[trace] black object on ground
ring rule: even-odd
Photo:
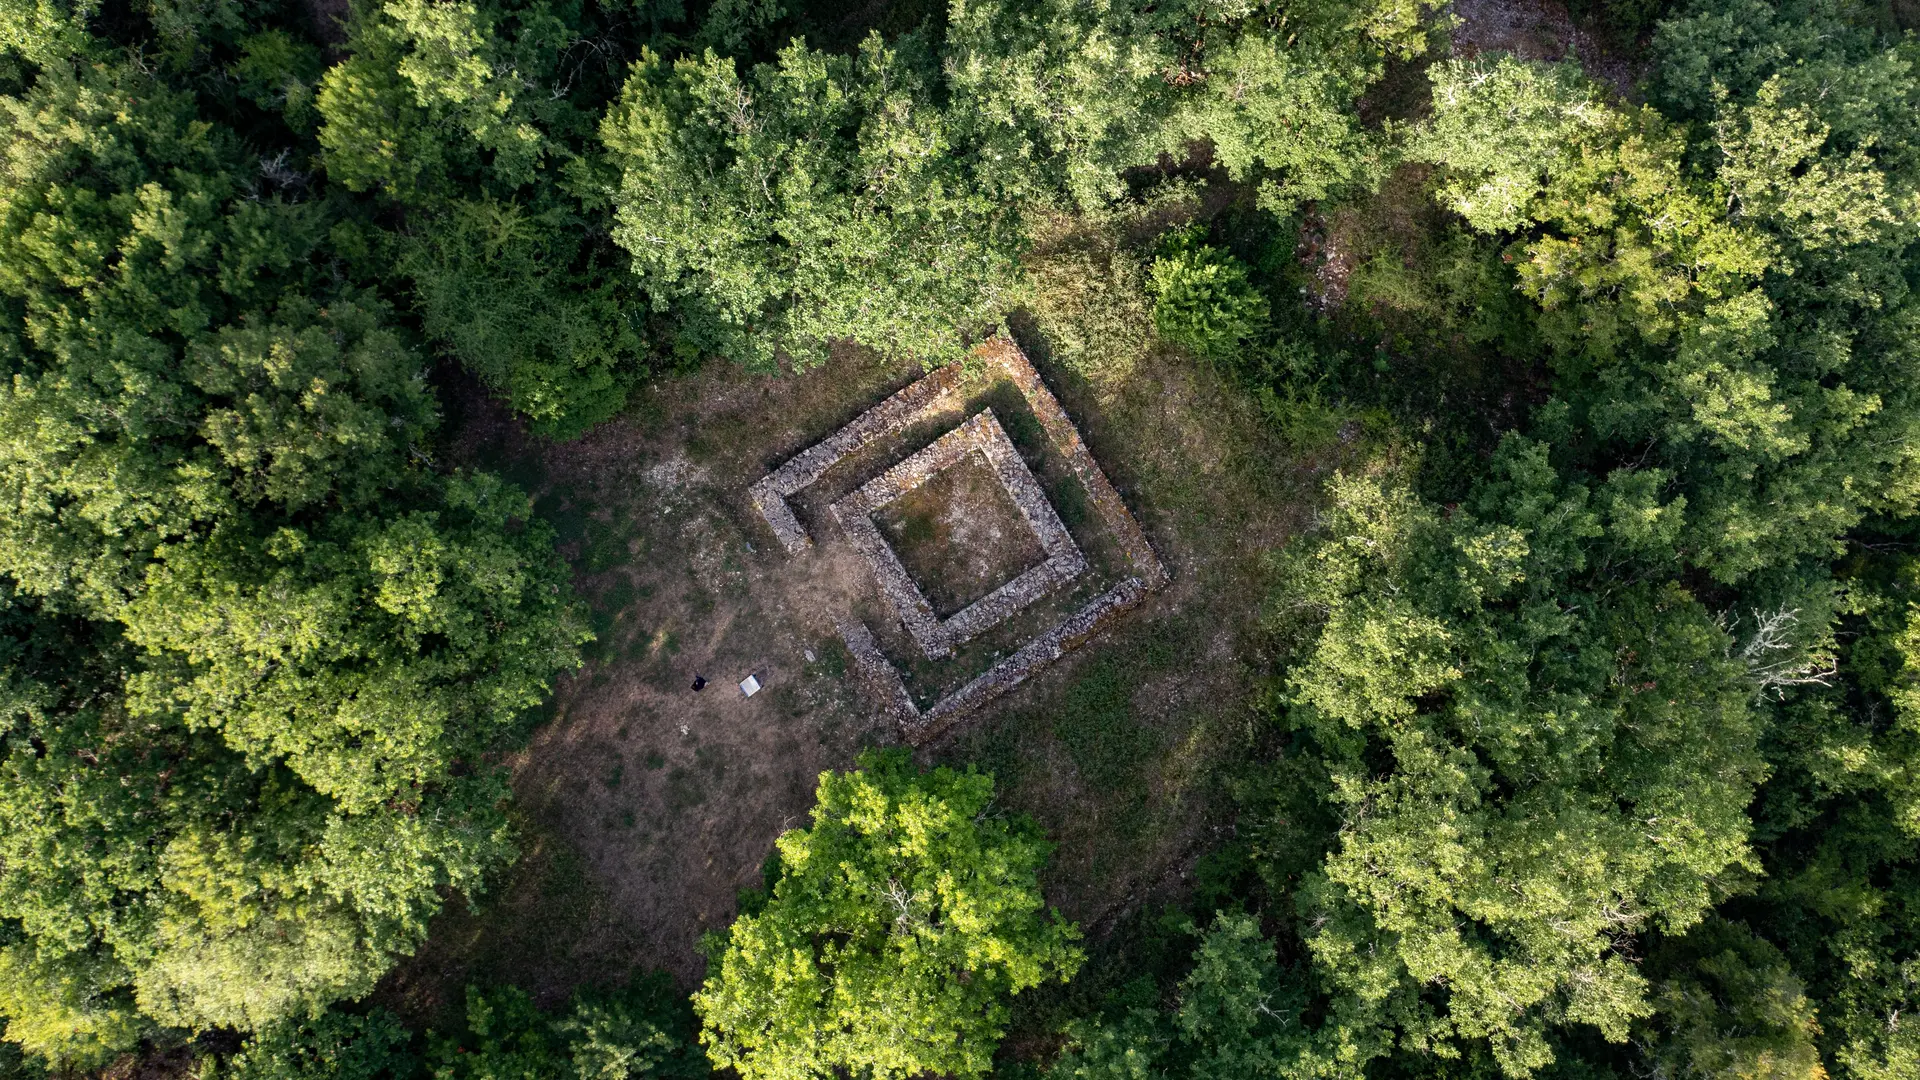
[[[696,676],[693,681],[691,688],[695,691],[701,691],[707,684],[707,680],[702,676]]]

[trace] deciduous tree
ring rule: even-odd
[[[995,1046],[1007,1027],[1009,995],[1073,975],[1082,960],[1075,929],[1046,907],[1036,880],[1048,848],[1031,824],[994,813],[991,777],[941,768],[922,774],[903,752],[864,754],[855,772],[822,775],[811,827],[787,832],[776,843],[783,871],[764,910],[739,916],[723,940],[714,972],[694,998],[711,1060],[752,1080],[828,1077],[840,1070],[862,1077],[903,1078],[930,1073],[977,1077],[989,1071]]]

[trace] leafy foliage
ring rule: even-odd
[[[842,1068],[863,1076],[902,1078],[930,1072],[970,1076],[985,1074],[1008,1019],[1005,997],[1071,975],[1082,960],[1074,927],[1046,909],[1036,879],[1047,849],[1030,824],[991,817],[992,779],[942,768],[920,774],[904,753],[869,752],[854,773],[822,775],[811,829],[787,831],[777,842],[783,873],[763,910],[737,918],[718,953],[717,969],[693,1000],[705,1026],[701,1036],[716,1067],[734,1069],[746,1078],[820,1077]]]
[[[1551,1062],[1548,1024],[1586,1023],[1617,1043],[1648,1010],[1644,979],[1618,950],[1622,937],[1656,927],[1677,931],[1692,925],[1752,860],[1745,809],[1763,773],[1752,687],[1714,616],[1681,586],[1651,577],[1673,529],[1644,474],[1618,474],[1596,492],[1558,477],[1541,445],[1509,437],[1486,484],[1445,520],[1391,487],[1355,478],[1335,483],[1324,539],[1292,556],[1296,603],[1324,623],[1289,675],[1287,717],[1324,754],[1346,823],[1323,868],[1299,891],[1309,946],[1334,997],[1317,1053],[1334,1061],[1383,1053],[1389,1044],[1378,1025],[1392,1024],[1405,1044],[1451,1056],[1459,1039],[1486,1040],[1503,1071],[1523,1076]]]
[[[851,57],[828,54],[795,41],[772,62],[745,70],[729,56],[642,56],[602,134],[622,173],[614,235],[626,249],[656,312],[672,312],[682,354],[716,353],[764,369],[781,354],[803,368],[823,360],[829,343],[844,337],[932,364],[958,358],[966,342],[1024,296],[1018,272],[1029,220],[1068,200],[1088,210],[1122,194],[1124,170],[1182,157],[1204,140],[1232,176],[1258,185],[1263,203],[1282,210],[1360,181],[1378,148],[1352,117],[1352,103],[1379,78],[1387,55],[1409,56],[1425,48],[1418,3],[1390,0],[1340,5],[954,3],[937,42],[917,32],[886,43],[876,32]]]
[[[1920,483],[1920,57],[1909,4],[1750,0],[1574,5],[1582,30],[1645,38],[1644,104],[1563,64],[1478,52],[1428,60],[1446,19],[1426,0],[974,0],[861,14],[761,1],[367,0],[324,42],[307,7],[273,0],[0,1],[0,703],[0,1007],[9,1041],[56,1071],[96,1070],[143,1042],[223,1029],[250,1035],[231,1072],[276,1077],[690,1076],[705,1070],[664,990],[580,997],[556,1018],[513,989],[472,990],[464,1028],[415,1038],[387,1014],[330,1007],[365,995],[453,892],[474,893],[513,852],[491,755],[510,746],[586,635],[528,499],[490,475],[436,468],[439,410],[419,342],[474,374],[547,437],[570,437],[615,414],[648,373],[718,355],[761,369],[816,366],[842,340],[937,364],[1024,306],[1065,365],[1115,401],[1147,352],[1216,364],[1274,415],[1319,411],[1301,458],[1342,460],[1317,531],[1281,554],[1266,641],[1279,758],[1242,762],[1231,871],[1199,873],[1193,955],[1065,1026],[1061,1076],[1605,1076],[1906,1079],[1920,1069],[1920,876],[1920,572],[1910,550]],[[812,827],[781,838],[782,877],[721,941],[699,1004],[709,1058],[748,1077],[983,1075],[1016,1016],[1008,1000],[1077,971],[1076,933],[1039,896],[1044,845],[1030,824],[993,814],[991,780],[878,755],[823,781]],[[1130,707],[1123,695],[1056,722],[1071,733]]]
[[[417,1075],[421,1062],[409,1045],[412,1036],[392,1013],[377,1009],[361,1016],[332,1010],[308,1020],[282,1022],[257,1034],[228,1062],[228,1072],[236,1080],[397,1080]]]
[[[1123,380],[1148,348],[1155,333],[1147,272],[1138,253],[1129,249],[1120,220],[1063,215],[1034,216],[1028,224],[1034,240],[1023,267],[1032,286],[1028,304],[1052,355],[1080,373]]]
[[[1151,272],[1155,301],[1153,320],[1161,337],[1203,358],[1228,362],[1238,357],[1243,346],[1262,334],[1267,324],[1268,301],[1249,284],[1246,266],[1230,255],[1183,237],[1168,254],[1154,261]]]
[[[1456,217],[1445,238],[1377,257],[1353,277],[1357,301],[1437,324],[1423,344],[1383,343],[1374,370],[1461,356],[1463,343],[1498,351],[1515,369],[1545,361],[1526,437],[1510,433],[1481,465],[1423,480],[1444,508],[1378,478],[1337,480],[1319,541],[1290,553],[1273,629],[1289,651],[1280,712],[1328,769],[1344,824],[1321,869],[1293,892],[1326,1018],[1285,1072],[1321,1075],[1370,1061],[1392,1072],[1630,1071],[1639,1075],[1892,1076],[1915,1060],[1902,1023],[1915,944],[1905,927],[1912,850],[1902,831],[1912,739],[1902,712],[1905,559],[1855,541],[1909,530],[1914,209],[1912,51],[1824,4],[1685,8],[1654,34],[1653,107],[1626,108],[1574,69],[1490,56],[1435,65],[1433,112],[1407,139],[1410,158],[1440,166],[1430,190]],[[1526,310],[1479,300],[1503,284],[1526,301]],[[1268,887],[1287,891],[1290,868],[1273,866]]]
[[[505,1080],[522,1077],[577,1077],[581,1080],[627,1080],[631,1077],[694,1078],[710,1075],[683,1025],[684,999],[677,1010],[669,1006],[671,986],[656,975],[622,992],[577,994],[567,1014],[555,1020],[539,1012],[524,993],[510,986],[490,991],[468,988],[466,1030],[451,1037],[434,1036],[431,1055],[433,1080]]]
[[[374,298],[333,284],[323,244],[342,217],[336,205],[259,192],[233,133],[194,118],[192,99],[125,67],[53,64],[24,96],[0,100],[7,184],[0,198],[0,351],[12,376],[0,403],[0,484],[13,511],[0,526],[0,564],[13,614],[6,744],[0,775],[0,894],[9,1038],[54,1061],[86,1066],[127,1047],[152,1026],[255,1028],[367,992],[395,957],[414,948],[449,890],[472,891],[512,853],[499,803],[505,789],[479,758],[511,737],[584,638],[544,527],[531,522],[528,499],[489,476],[437,476],[418,464],[437,415],[419,363]]]
[[[465,1023],[451,1032],[428,1031],[423,1039],[406,1029],[392,1013],[377,1008],[363,1015],[331,1010],[311,1019],[284,1022],[258,1033],[229,1062],[225,1073],[237,1080],[429,1080],[627,1080],[644,1077],[690,1080],[711,1075],[691,1039],[691,1015],[665,978],[655,973],[621,990],[578,993],[563,1014],[555,1017],[536,1008],[527,994],[512,986],[467,988]]]
[[[568,438],[616,413],[648,364],[645,325],[628,312],[644,310],[629,285],[624,254],[605,240],[604,164],[592,136],[600,106],[618,84],[593,39],[621,21],[619,13],[567,2],[490,5],[395,0],[359,10],[350,30],[348,58],[328,70],[318,90],[319,136],[329,177],[354,191],[378,190],[409,210],[409,224],[387,239],[430,339],[501,394],[543,434]]]
[[[997,166],[994,180],[1013,195],[1065,191],[1084,210],[1124,193],[1123,170],[1186,157],[1189,146],[1203,139],[1233,179],[1255,183],[1264,206],[1283,211],[1363,179],[1374,147],[1354,116],[1354,102],[1382,74],[1386,58],[1418,55],[1427,45],[1420,0],[1360,0],[1332,3],[1197,2],[1147,5],[1119,1],[1013,3],[953,3],[947,27],[947,61],[955,111],[967,134]]]
[[[620,102],[606,120],[602,134],[621,171],[615,237],[631,253],[636,271],[656,310],[679,309],[682,349],[719,354],[763,370],[774,364],[777,350],[803,368],[824,361],[830,342],[845,337],[932,364],[960,357],[968,332],[993,325],[1013,296],[1018,232],[1005,207],[987,198],[978,171],[984,166],[957,146],[933,98],[936,67],[924,44],[912,36],[888,47],[874,34],[853,57],[825,54],[796,43],[742,77],[733,60],[712,54],[670,62],[651,53],[636,64]]]
[[[1812,104],[1789,105],[1784,73],[1757,90],[1751,104],[1728,103],[1716,114],[1715,134],[1724,151],[1712,178],[1699,180],[1687,165],[1685,132],[1647,108],[1631,113],[1602,108],[1574,75],[1529,73],[1515,60],[1447,67],[1437,84],[1435,133],[1424,150],[1450,169],[1442,194],[1477,227],[1500,232],[1524,221],[1540,230],[1509,246],[1519,289],[1541,306],[1540,330],[1575,425],[1615,448],[1650,445],[1689,499],[1682,545],[1689,561],[1730,583],[1782,559],[1833,553],[1833,538],[1871,513],[1911,510],[1914,463],[1903,448],[1917,413],[1898,368],[1908,284],[1895,269],[1914,234],[1911,187],[1889,174],[1898,157],[1877,158],[1821,117]],[[1465,150],[1472,130],[1506,129],[1509,118],[1546,136],[1510,141],[1493,157]],[[1913,92],[1909,65],[1884,53],[1881,68]],[[1904,143],[1897,124],[1887,139]]]
[[[1089,1025],[1075,1034],[1075,1045],[1049,1068],[1048,1075],[1076,1080],[1142,1080],[1183,1075],[1233,1077],[1280,1076],[1298,1055],[1304,1030],[1299,1019],[1305,998],[1276,963],[1273,943],[1261,933],[1258,920],[1247,914],[1221,913],[1196,947],[1192,970],[1179,982],[1177,1007],[1166,1013],[1137,1005],[1115,1020]]]
[[[1661,1036],[1647,1055],[1661,1076],[1740,1076],[1816,1080],[1826,1073],[1813,1037],[1819,1030],[1814,1005],[1778,950],[1742,926],[1710,919],[1678,941],[1666,943],[1648,959],[1649,974],[1660,981],[1656,999]]]

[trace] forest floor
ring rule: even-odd
[[[568,444],[536,440],[477,389],[461,393],[448,425],[461,463],[498,470],[536,495],[539,512],[555,524],[598,635],[582,671],[561,681],[549,716],[509,766],[524,858],[472,906],[456,901],[433,924],[427,946],[388,977],[378,997],[419,1020],[448,1020],[468,982],[511,982],[550,1006],[581,985],[620,981],[637,969],[664,969],[689,988],[705,971],[700,937],[731,922],[740,890],[757,885],[776,835],[806,822],[819,772],[849,766],[862,746],[897,744],[899,731],[858,693],[831,621],[852,597],[873,591],[864,565],[841,544],[823,542],[799,556],[786,556],[752,508],[745,489],[768,470],[922,373],[849,348],[812,373],[767,377],[720,366],[652,384],[621,417]],[[1118,384],[1095,386],[1034,356],[1038,366],[1169,566],[1173,582],[1102,637],[920,751],[923,761],[992,770],[1005,807],[1034,815],[1057,845],[1045,885],[1051,901],[1095,935],[1146,900],[1177,895],[1196,855],[1231,817],[1220,781],[1261,730],[1250,703],[1262,663],[1252,651],[1270,553],[1306,524],[1332,455],[1299,461],[1270,436],[1245,397],[1185,361],[1149,358]],[[964,591],[980,568],[961,562],[954,585]],[[951,519],[922,525],[933,533],[976,527]],[[751,673],[765,688],[749,699],[736,684]]]
[[[1456,21],[1451,37],[1456,55],[1471,57],[1490,52],[1506,52],[1522,59],[1547,61],[1576,60],[1590,77],[1610,85],[1625,101],[1638,101],[1636,84],[1647,72],[1648,56],[1632,43],[1612,39],[1593,16],[1578,20],[1562,0],[1453,0],[1449,8]]]

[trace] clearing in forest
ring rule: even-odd
[[[1151,545],[1060,405],[1017,344],[1000,337],[980,345],[967,361],[940,368],[898,392],[754,483],[753,506],[789,555],[807,550],[826,516],[868,567],[886,611],[877,619],[858,611],[835,618],[841,639],[879,707],[898,722],[909,742],[924,743],[1087,641],[1166,582],[1167,574]],[[1004,500],[976,498],[985,510],[997,502],[1011,503],[1020,524],[1004,514],[983,521],[991,538],[1030,538],[1041,555],[1029,565],[992,559],[978,575],[1002,579],[996,589],[943,615],[879,525],[886,515],[918,565],[935,571],[929,589],[947,584],[938,571],[949,564],[980,565],[951,550],[956,530],[908,536],[913,510],[887,512],[935,485],[955,469],[969,469],[995,481]],[[935,521],[966,515],[966,507],[953,505]]]
[[[551,714],[509,766],[525,859],[491,892],[438,918],[426,947],[385,982],[381,999],[419,1018],[457,1016],[467,981],[512,982],[555,1004],[576,986],[661,967],[689,986],[702,975],[701,935],[731,922],[739,890],[757,885],[774,836],[806,822],[819,772],[848,767],[862,746],[902,742],[902,727],[873,705],[840,633],[849,619],[868,625],[919,709],[927,709],[1130,577],[1128,539],[1112,530],[1023,392],[991,364],[971,363],[939,409],[863,450],[789,502],[819,541],[790,554],[753,507],[754,483],[929,373],[846,347],[826,366],[800,375],[758,376],[722,366],[650,385],[626,414],[567,444],[535,440],[476,388],[458,394],[450,421],[465,463],[498,469],[529,490],[557,529],[597,632],[585,669],[557,686]],[[1051,401],[1135,515],[1137,540],[1167,565],[1168,582],[1086,648],[1064,657],[921,748],[924,760],[993,770],[1005,809],[1035,815],[1058,845],[1048,875],[1049,900],[1093,930],[1175,888],[1221,820],[1218,779],[1262,728],[1245,709],[1255,665],[1247,654],[1267,553],[1299,527],[1327,462],[1304,468],[1269,438],[1243,397],[1188,362],[1150,357],[1123,380],[1097,385],[1038,356]],[[989,412],[1087,567],[937,659],[928,659],[877,589],[872,568],[832,525],[832,505],[965,423]],[[945,621],[1055,557],[998,468],[977,447],[921,484],[875,506],[870,523],[939,619]],[[736,687],[750,673],[764,688],[748,699]]]

